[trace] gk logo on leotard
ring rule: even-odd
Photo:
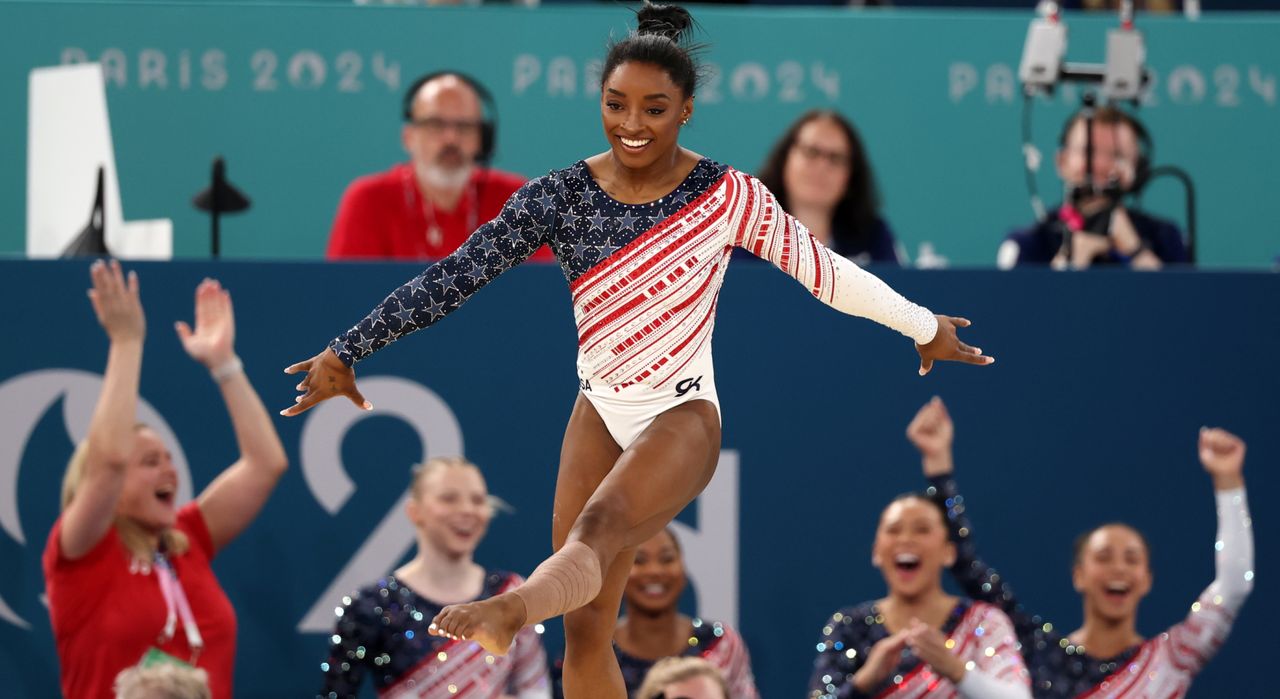
[[[683,396],[692,390],[700,390],[700,380],[703,376],[699,376],[695,378],[684,379],[677,384],[676,389],[677,396]]]

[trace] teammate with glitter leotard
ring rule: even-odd
[[[435,631],[450,638],[469,638],[500,655],[521,627],[564,614],[566,631],[565,688],[567,697],[624,697],[626,692],[611,643],[619,605],[636,546],[660,530],[709,483],[719,456],[720,420],[711,365],[710,342],[717,296],[732,249],[738,245],[776,264],[829,306],[881,322],[914,339],[924,375],[938,359],[988,365],[993,359],[960,341],[955,332],[969,321],[934,315],[900,296],[877,278],[820,246],[754,178],[680,148],[677,134],[692,114],[698,69],[682,41],[693,19],[679,7],[646,5],[639,11],[639,30],[612,47],[601,71],[601,116],[610,150],[525,184],[495,220],[481,227],[460,249],[391,294],[368,317],[313,358],[287,368],[288,373],[306,372],[293,406],[282,413],[293,416],[337,394],[371,409],[356,386],[353,364],[407,334],[440,320],[484,285],[546,243],[552,247],[570,284],[579,334],[579,396],[565,431],[555,500],[552,537],[556,551],[517,589],[479,602],[446,607],[436,620]]]
[[[925,696],[941,699],[1031,699],[1028,676],[1010,619],[995,605],[953,597],[942,589],[942,570],[954,560],[957,552],[948,538],[945,512],[924,494],[912,493],[895,498],[880,516],[871,560],[884,577],[888,595],[881,599],[837,611],[824,626],[809,686],[808,699],[914,699]]]
[[[687,582],[683,553],[680,542],[672,528],[668,527],[640,545],[624,591],[625,614],[618,620],[613,645],[628,692],[633,698],[656,663],[666,657],[697,657],[706,660],[720,673],[733,699],[758,699],[759,695],[752,670],[749,650],[741,635],[731,626],[722,622],[689,617],[679,612],[678,604]],[[564,696],[560,683],[560,661],[552,671],[554,692],[557,697]]]
[[[1185,695],[1198,671],[1211,659],[1230,631],[1232,622],[1251,590],[1253,577],[1253,540],[1242,471],[1246,445],[1239,438],[1221,429],[1201,429],[1198,456],[1214,483],[1218,520],[1215,581],[1199,595],[1186,619],[1151,639],[1142,639],[1135,630],[1138,604],[1151,587],[1147,544],[1140,534],[1124,524],[1107,524],[1086,533],[1076,543],[1075,581],[1084,601],[1084,626],[1065,635],[1040,617],[1026,611],[1005,579],[978,557],[964,501],[954,481],[951,445],[954,429],[943,403],[936,397],[920,410],[907,431],[910,439],[922,453],[925,473],[931,481],[930,493],[948,512],[951,535],[959,552],[952,570],[968,595],[1001,606],[1014,622],[1032,678],[1033,695],[1042,699],[1085,697],[1092,699],[1176,699]]]
[[[433,458],[414,469],[404,513],[414,525],[419,550],[413,559],[388,576],[362,588],[336,610],[337,619],[327,660],[321,666],[324,681],[316,699],[356,699],[367,676],[382,699],[453,696],[462,699],[551,699],[546,655],[539,634],[530,626],[520,631],[509,655],[496,657],[472,642],[452,640],[429,634],[430,621],[448,602],[489,598],[518,586],[524,579],[514,573],[484,568],[473,561],[474,552],[487,531],[493,506],[480,468],[460,457]]]

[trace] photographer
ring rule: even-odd
[[[1096,108],[1092,117],[1092,168],[1088,173],[1086,112],[1076,112],[1064,126],[1055,160],[1057,171],[1070,195],[1066,202],[1032,227],[1011,232],[999,249],[997,263],[1002,270],[1021,265],[1051,265],[1056,269],[1082,269],[1097,265],[1122,265],[1132,269],[1155,270],[1169,264],[1189,262],[1181,230],[1174,224],[1125,205],[1123,197],[1138,192],[1146,179],[1152,142],[1144,126],[1133,116],[1111,106]]]

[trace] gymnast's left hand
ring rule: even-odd
[[[971,326],[971,322],[967,319],[936,314],[938,328],[933,340],[924,345],[917,344],[916,348],[921,358],[919,373],[922,377],[932,370],[934,361],[956,361],[978,365],[989,365],[995,362],[994,357],[984,355],[981,349],[966,344],[958,339],[957,329]]]
[[[285,369],[286,374],[306,372],[304,379],[295,388],[303,393],[295,398],[295,404],[279,413],[284,416],[291,417],[300,414],[323,401],[343,394],[360,408],[366,410],[372,410],[372,404],[364,398],[356,385],[354,370],[343,363],[331,349],[327,348],[315,357],[293,365]]]

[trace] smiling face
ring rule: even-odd
[[[1080,547],[1073,573],[1074,588],[1083,596],[1086,615],[1093,614],[1111,623],[1127,623],[1135,619],[1138,605],[1150,590],[1152,583],[1147,548],[1141,536],[1132,528],[1119,524],[1100,527],[1088,535]]]
[[[657,613],[675,609],[686,584],[685,572],[681,552],[671,534],[665,530],[660,532],[638,547],[634,563],[624,591],[624,596],[629,610],[650,613]]]
[[[601,101],[602,125],[614,157],[625,167],[642,170],[663,158],[670,159],[674,154],[682,121],[691,117],[694,100],[685,94],[671,79],[666,71],[654,64],[632,61],[620,64],[603,82]]]
[[[452,558],[470,558],[487,530],[492,514],[486,483],[477,468],[469,465],[444,465],[433,468],[417,480],[406,510],[409,518],[417,530],[420,543]]]
[[[131,520],[148,532],[158,533],[173,526],[176,520],[176,506],[175,502],[178,482],[170,451],[154,431],[144,426],[135,431],[134,445],[126,466],[124,482],[116,510],[118,516]]]
[[[956,553],[943,520],[943,515],[933,503],[918,497],[907,497],[895,501],[882,513],[873,549],[873,565],[880,569],[892,596],[908,599],[914,599],[933,589],[940,589],[942,569],[954,563]]]

